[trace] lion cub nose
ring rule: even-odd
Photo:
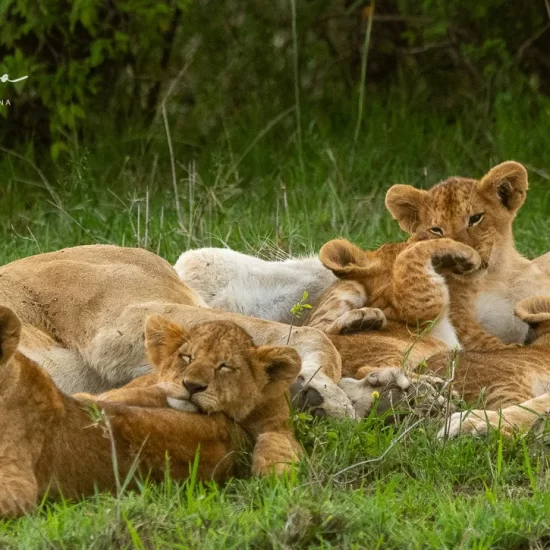
[[[196,393],[203,391],[207,388],[207,386],[199,382],[184,381],[183,383],[190,395],[190,396]]]

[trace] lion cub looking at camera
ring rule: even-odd
[[[287,348],[256,348],[249,365],[239,362],[233,364],[243,372],[237,377],[242,386],[253,393],[246,400],[233,383],[215,384],[205,378],[186,379],[195,394],[202,392],[205,396],[197,403],[208,415],[147,406],[154,404],[145,392],[143,401],[134,394],[134,406],[98,401],[95,405],[63,394],[44,370],[17,350],[21,332],[21,321],[11,309],[0,306],[0,517],[14,517],[30,512],[45,496],[73,498],[94,494],[96,490],[116,491],[118,479],[124,480],[137,464],[139,473],[159,482],[165,478],[168,462],[170,477],[185,480],[199,448],[198,480],[224,480],[236,470],[239,455],[250,439],[235,417],[247,420],[246,427],[252,434],[259,425],[264,431],[256,437],[253,471],[258,474],[283,471],[297,457],[298,447],[283,417],[289,413],[284,395],[301,368],[296,352]],[[154,318],[149,327],[150,353],[166,366],[177,354],[177,346],[170,355],[165,344],[173,343],[171,327]],[[113,452],[116,452],[118,472],[114,473]],[[210,368],[204,363],[203,374]],[[273,408],[279,399],[280,409]]]
[[[184,411],[208,414],[223,413],[235,421],[251,436],[255,443],[252,462],[252,473],[265,474],[272,470],[278,473],[288,470],[290,464],[297,460],[301,451],[290,426],[290,412],[286,395],[300,372],[301,361],[298,353],[290,347],[276,346],[255,346],[247,332],[232,322],[209,322],[187,330],[159,315],[153,315],[147,319],[145,327],[145,345],[148,358],[155,368],[154,372],[135,379],[122,388],[110,391],[97,396],[78,394],[74,397],[91,399],[103,402],[114,402],[151,407],[170,407]]]
[[[515,249],[512,227],[512,222],[525,200],[528,188],[527,172],[521,164],[509,160],[495,167],[479,180],[455,177],[447,179],[428,190],[416,189],[407,185],[394,185],[386,194],[386,206],[404,231],[410,235],[409,242],[450,239],[471,247],[479,253],[483,267],[488,268],[478,282],[478,288],[472,304],[472,322],[506,343],[524,343],[529,325],[514,315],[515,305],[522,299],[535,296],[550,295],[550,253],[530,262]],[[481,347],[478,340],[468,338],[467,332],[461,341],[465,347]]]

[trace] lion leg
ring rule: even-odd
[[[357,370],[356,378],[342,378],[339,385],[350,399],[354,406],[357,416],[361,418],[367,416],[375,405],[377,413],[382,414],[403,404],[415,409],[421,408],[429,412],[441,409],[445,402],[445,398],[442,394],[445,381],[439,377],[406,372],[400,367],[378,367],[364,366]]]
[[[342,334],[366,330],[377,330],[384,327],[386,323],[385,315],[380,309],[364,307],[367,300],[366,291],[360,283],[350,280],[339,280],[330,287],[322,296],[319,303],[313,311],[307,323],[311,327],[316,328],[328,334]]]
[[[165,391],[155,385],[150,387],[132,388],[124,387],[108,391],[98,395],[94,395],[87,393],[78,393],[73,395],[74,398],[82,401],[101,402],[107,402],[123,404],[130,406],[135,406],[151,408],[168,408],[168,398]]]
[[[288,345],[296,349],[302,360],[302,368],[298,381],[300,398],[299,403],[311,411],[334,417],[355,417],[353,408],[346,395],[337,385],[341,375],[341,357],[326,335],[316,329],[309,327],[292,327],[282,324],[206,308],[155,302],[126,307],[115,326],[99,330],[85,354],[87,361],[102,377],[110,382],[112,388],[123,385],[131,379],[150,371],[151,367],[145,356],[143,336],[145,319],[152,314],[160,314],[181,325],[186,329],[207,322],[223,320],[234,322],[248,332],[256,345]]]
[[[23,323],[19,351],[24,355],[38,364],[50,375],[58,387],[68,394],[84,391],[98,393],[107,390],[110,386],[87,362],[79,350],[75,349],[68,349],[62,346],[48,335],[27,323]]]
[[[481,269],[481,258],[474,249],[464,244],[445,238],[435,240],[421,241],[407,248],[398,255],[394,265],[392,285],[396,299],[395,307],[401,320],[411,323],[436,321],[431,334],[453,348],[462,346],[466,348],[500,349],[507,346],[489,332],[476,320],[471,277]]]
[[[446,425],[441,428],[438,434],[439,438],[446,437],[455,437],[462,433],[474,436],[486,435],[491,429],[500,430],[505,435],[511,435],[515,432],[521,432],[529,430],[540,416],[550,412],[550,394],[546,393],[538,397],[531,399],[520,404],[507,407],[499,411],[479,410],[464,411],[455,413],[447,420]]]
[[[276,432],[268,432],[260,434],[254,446],[252,462],[252,474],[258,476],[263,476],[273,473],[277,475],[289,471],[294,463],[298,461],[301,453],[301,449],[299,445],[292,435]]]
[[[398,255],[394,264],[392,284],[396,303],[394,305],[401,320],[412,323],[435,320],[448,310],[450,301],[445,275],[452,273],[464,275],[477,271],[481,265],[481,260],[478,253],[470,247],[452,240],[444,239],[422,241],[409,246]]]
[[[16,463],[9,461],[6,464],[6,459],[0,459],[0,478],[2,481],[0,484],[0,518],[13,518],[28,514],[36,507],[38,500],[38,484],[31,467],[22,466],[20,460]]]

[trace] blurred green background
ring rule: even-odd
[[[546,223],[550,166],[550,7],[546,0],[518,3],[501,0],[376,0],[274,0],[268,1],[154,0],[4,0],[0,2],[0,73],[15,78],[28,75],[25,81],[0,83],[0,98],[11,102],[0,107],[0,214],[5,221],[0,245],[6,258],[83,242],[111,242],[146,246],[172,259],[182,247],[227,244],[243,250],[293,253],[314,250],[327,239],[341,233],[368,247],[399,234],[380,201],[388,186],[397,182],[426,186],[453,174],[479,177],[495,163],[512,158],[528,165],[532,187],[528,223],[518,226],[519,244],[529,255],[547,248]]]
[[[386,99],[393,89],[398,91],[390,100],[445,114],[450,122],[466,108],[475,117],[487,113],[498,99],[512,90],[526,94],[550,93],[550,18],[543,0],[515,4],[502,0],[398,0],[378,0],[376,4],[359,0],[296,0],[293,34],[293,4],[288,0],[213,1],[209,0],[125,0],[114,2],[99,0],[5,0],[0,3],[0,74],[8,73],[11,78],[28,75],[26,82],[2,85],[2,99],[11,98],[11,106],[1,109],[3,145],[51,149],[54,160],[74,142],[102,137],[106,131],[127,134],[130,129],[147,127],[158,118],[163,100],[175,125],[174,132],[194,152],[225,138],[227,130],[242,123],[261,126],[295,104],[295,59],[303,111],[322,128],[343,129],[355,121],[366,32],[371,15],[373,22],[368,52],[365,101]]]

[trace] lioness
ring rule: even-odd
[[[288,326],[209,309],[201,298],[183,283],[168,262],[145,250],[104,245],[90,245],[71,248],[21,259],[0,268],[0,302],[15,311],[23,322],[20,351],[46,369],[61,389],[67,393],[86,392],[96,394],[118,387],[151,370],[151,366],[144,353],[143,340],[144,319],[150,314],[161,314],[187,328],[209,321],[226,320],[235,322],[251,335],[256,345],[290,345],[298,351],[302,360],[300,383],[302,392],[314,413],[320,412],[335,417],[354,416],[354,410],[348,398],[336,383],[341,377],[341,361],[339,355],[325,335],[310,327],[300,327],[289,333]]]
[[[495,167],[479,180],[455,177],[450,178],[425,191],[404,185],[396,185],[389,189],[386,198],[386,205],[403,230],[410,234],[409,243],[428,240],[452,240],[472,248],[477,252],[486,271],[479,283],[479,292],[472,302],[471,311],[466,311],[476,340],[469,342],[468,330],[464,331],[462,344],[468,347],[478,345],[482,332],[488,332],[485,343],[498,347],[498,342],[488,336],[494,335],[505,343],[524,342],[528,329],[527,324],[514,316],[514,306],[521,298],[550,294],[550,253],[531,261],[522,257],[514,247],[512,223],[526,196],[528,185],[526,169],[520,164],[509,160]],[[256,259],[248,259],[235,252],[217,249],[203,249],[183,253],[174,266],[179,276],[207,302],[228,311],[242,311],[268,319],[288,322],[288,312],[304,290],[314,289],[310,301],[315,307],[323,294],[337,280],[324,272],[319,261],[311,258],[284,262],[266,262]],[[402,248],[400,244],[384,246],[391,264]],[[405,262],[399,276],[404,287],[410,283],[408,267]],[[387,274],[379,279],[384,287],[391,276]],[[237,292],[239,287],[247,288],[247,293]],[[424,309],[419,309],[417,315],[424,316]],[[261,296],[263,301],[260,308],[257,299]],[[379,290],[375,288],[372,296],[376,297]]]
[[[249,438],[236,422],[220,412],[209,416],[166,409],[131,407],[114,403],[101,403],[102,417],[98,422],[88,405],[62,393],[48,374],[35,363],[17,350],[21,332],[21,322],[10,308],[0,307],[0,517],[13,517],[30,512],[45,495],[73,498],[93,494],[96,489],[114,491],[117,487],[117,478],[123,482],[135,463],[143,474],[160,481],[164,479],[168,453],[171,478],[186,479],[199,446],[198,479],[222,480],[234,471],[239,453]],[[116,452],[118,471],[115,475],[112,452]]]
[[[223,321],[211,322],[196,326],[188,330],[159,315],[148,317],[145,326],[145,348],[149,360],[155,367],[155,371],[135,379],[123,387],[95,396],[76,393],[75,398],[153,407],[170,407],[186,411],[207,414],[222,413],[237,422],[252,438],[255,444],[252,462],[252,474],[263,475],[273,470],[278,474],[287,470],[289,465],[297,460],[301,450],[289,423],[290,412],[286,394],[300,372],[300,358],[297,352],[289,347],[262,346],[256,347],[247,333],[234,323]]]

